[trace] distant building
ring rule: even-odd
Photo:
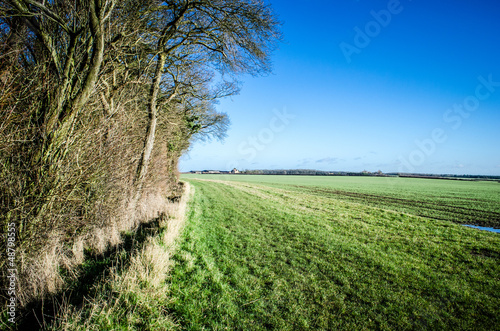
[[[241,172],[235,168],[233,170],[232,169],[230,173],[233,174],[238,174]]]

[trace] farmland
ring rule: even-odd
[[[405,178],[381,177],[333,177],[311,176],[211,176],[212,179],[253,183],[300,192],[306,192],[315,196],[326,196],[345,201],[358,202],[363,204],[395,210],[415,215],[465,224],[500,227],[500,183],[480,181],[476,182]],[[198,176],[201,179],[208,179],[210,176]]]
[[[500,184],[493,182],[464,182],[417,179],[328,177],[187,175],[182,178],[190,183],[195,191],[188,210],[186,227],[180,240],[168,285],[171,300],[165,309],[183,329],[278,329],[282,330],[317,329],[498,329],[500,325],[499,311],[500,301],[500,238],[498,234],[467,228],[458,223],[498,226],[500,222]]]

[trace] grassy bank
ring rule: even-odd
[[[294,182],[252,183],[257,177],[247,181],[236,175],[233,182],[214,182],[189,179],[196,192],[189,209],[187,226],[175,257],[176,265],[169,280],[170,302],[167,309],[183,329],[281,329],[285,330],[310,329],[495,329],[499,327],[500,283],[499,279],[500,237],[496,234],[466,228],[449,221],[415,216],[414,209],[394,208],[382,201],[377,207],[376,201],[368,203],[312,189],[311,185]],[[367,186],[350,190],[354,193],[372,189]],[[484,195],[485,200],[497,198]]]
[[[37,315],[21,321],[12,327],[22,330],[165,330],[176,329],[177,325],[174,318],[168,311],[167,305],[171,304],[167,279],[173,263],[172,255],[176,248],[177,240],[184,226],[186,205],[193,192],[189,184],[185,184],[182,199],[164,206],[165,213],[149,223],[143,225],[134,232],[123,234],[123,245],[105,255],[87,258],[81,269],[81,277],[64,293],[47,301],[41,311],[32,311]]]

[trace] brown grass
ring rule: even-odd
[[[132,257],[126,270],[121,270],[117,267],[112,268],[106,280],[96,285],[95,297],[87,298],[83,307],[79,308],[66,304],[62,305],[55,322],[50,328],[60,330],[99,330],[103,328],[109,328],[113,329],[119,326],[126,329],[135,328],[146,323],[150,328],[159,329],[175,329],[176,323],[166,312],[161,310],[162,303],[168,302],[168,289],[166,283],[172,263],[170,258],[176,248],[176,241],[184,225],[186,205],[193,193],[190,186],[186,182],[182,198],[177,202],[169,202],[163,201],[162,212],[167,215],[160,224],[160,236],[150,236],[141,248],[137,250]],[[149,312],[155,319],[149,319],[143,312]],[[159,205],[160,201],[157,200],[153,202]]]

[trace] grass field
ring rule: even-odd
[[[500,183],[492,181],[462,181],[408,178],[380,177],[334,177],[312,176],[271,176],[197,175],[185,175],[185,178],[215,179],[219,180],[252,183],[301,192],[307,192],[312,195],[333,197],[339,200],[357,202],[373,206],[386,208],[435,219],[454,221],[463,224],[473,224],[500,228]]]
[[[188,176],[182,178],[190,182],[195,191],[188,210],[186,227],[181,238],[168,284],[170,302],[165,308],[182,329],[245,330],[273,329],[286,330],[315,329],[445,329],[492,330],[500,328],[500,235],[461,226],[457,223],[499,226],[500,222],[500,184],[493,182],[468,182],[389,178],[261,176]]]

